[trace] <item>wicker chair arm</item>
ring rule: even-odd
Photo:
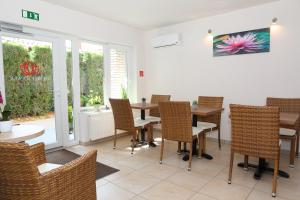
[[[37,143],[37,144],[30,146],[30,149],[33,156],[36,162],[36,164],[37,166],[42,164],[46,162],[45,150],[45,146],[44,143]]]
[[[68,163],[63,166],[45,173],[40,176],[40,180],[41,188],[43,192],[44,199],[49,200],[63,199],[66,200],[83,200],[87,199],[92,200],[96,200],[96,159],[97,151],[93,150],[84,155],[79,158],[72,161]]]

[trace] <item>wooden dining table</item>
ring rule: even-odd
[[[296,126],[300,116],[298,113],[293,113],[281,112],[280,115],[280,127],[283,128],[295,129],[296,131]],[[248,167],[255,168],[256,168],[256,173],[255,171],[254,178],[259,180],[264,172],[269,172],[273,173],[275,169],[268,167],[268,164],[264,158],[259,158],[259,163],[258,165],[250,164],[249,162]],[[289,178],[289,174],[287,172],[280,170],[279,169],[278,173],[281,177],[288,178]],[[242,162],[243,163],[238,163],[238,166],[244,168],[244,163]]]
[[[158,104],[148,103],[132,103],[131,106],[132,109],[139,109],[141,113],[140,114],[141,120],[145,120],[146,116],[145,117],[146,110],[155,109],[153,108],[158,108],[159,106]],[[144,145],[148,143],[145,140],[145,129],[141,129],[141,137],[140,144]],[[153,147],[157,146],[156,145],[154,142],[150,142],[149,145]]]

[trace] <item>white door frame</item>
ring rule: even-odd
[[[5,100],[5,95],[4,66],[3,59],[2,38],[3,36],[20,38],[36,40],[48,42],[52,44],[52,54],[53,84],[54,105],[55,107],[55,125],[57,142],[53,144],[47,145],[46,148],[47,149],[63,146],[63,133],[65,133],[65,118],[66,113],[63,108],[64,102],[64,98],[61,98],[64,96],[65,90],[63,85],[62,80],[66,80],[63,76],[67,74],[62,69],[66,69],[66,64],[64,61],[64,66],[62,61],[63,53],[59,44],[59,39],[51,37],[43,36],[34,34],[31,36],[20,34],[8,33],[4,32],[0,32],[0,73],[1,73],[0,77],[1,91],[3,91],[3,96]],[[63,67],[61,68],[61,70],[59,66]]]

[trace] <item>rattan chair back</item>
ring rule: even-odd
[[[112,108],[114,119],[115,129],[117,129],[127,131],[133,133],[135,132],[133,115],[129,100],[127,99],[112,99],[110,98],[109,100]]]
[[[164,139],[176,141],[187,142],[192,142],[192,117],[190,103],[188,102],[180,102],[171,101],[167,102],[159,102],[159,106],[161,118],[162,134],[162,138]]]
[[[18,199],[40,199],[41,195],[39,189],[39,180],[38,182],[39,174],[38,169],[36,165],[35,160],[30,150],[29,146],[25,144],[15,143],[0,143],[0,200],[1,196],[10,199],[15,199],[14,191],[18,191],[20,198]]]
[[[256,106],[252,106],[238,105],[230,104],[231,120],[231,148],[234,152],[250,156],[258,157],[268,159],[278,159],[279,153],[279,128],[280,116],[278,107]]]
[[[223,101],[224,97],[220,97],[204,96],[199,96],[198,99],[198,105],[203,106],[207,106],[215,108],[222,108],[223,104]],[[217,113],[217,114],[205,117],[202,117],[198,116],[198,120],[200,121],[213,123],[220,127],[221,119],[221,114],[222,112]]]
[[[267,100],[267,106],[275,106],[279,107],[280,112],[284,112],[299,113],[300,115],[300,98],[278,98],[268,97]],[[297,130],[300,130],[300,119],[299,119],[296,126]]]
[[[160,102],[165,102],[170,101],[171,96],[169,95],[159,95],[153,94],[151,97],[151,103],[156,104],[158,104]],[[160,117],[160,115],[159,108],[152,108],[154,109],[150,109],[149,115],[152,116],[156,117]]]

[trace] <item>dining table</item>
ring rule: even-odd
[[[192,126],[197,127],[198,117],[206,117],[214,115],[219,113],[223,111],[225,109],[223,108],[217,108],[208,106],[200,105],[193,105],[191,106],[192,120]],[[192,147],[193,147],[192,151],[192,155],[196,155],[198,153],[197,148],[197,144],[198,142],[196,138],[195,140],[194,138]],[[212,158],[214,157],[206,153],[206,149],[204,148],[201,156],[206,159],[210,160],[214,159]],[[185,154],[182,159],[185,161],[189,160],[189,154]],[[188,152],[186,148],[186,143],[184,143],[184,148],[182,151],[184,152]],[[205,141],[205,136],[204,139]]]
[[[280,127],[283,128],[295,129],[296,131],[296,126],[299,119],[300,121],[300,114],[296,113],[281,112],[280,115]],[[261,179],[263,173],[268,172],[273,173],[275,169],[268,167],[268,164],[264,158],[259,158],[259,160],[258,165],[253,164],[249,163],[248,166],[248,167],[255,168],[256,170],[254,174],[254,178],[257,179]],[[278,170],[278,175],[285,178],[289,178],[289,174],[286,172],[282,170]],[[245,167],[244,162],[240,162],[242,163],[238,163],[238,166],[243,168]]]
[[[132,103],[131,106],[132,109],[136,109],[140,110],[140,116],[141,120],[145,120],[146,118],[146,110],[155,109],[153,108],[158,108],[159,106],[158,104],[142,102],[143,103]],[[145,140],[145,134],[146,130],[147,129],[143,128],[141,130],[141,137],[140,144],[144,145],[148,144]],[[155,143],[151,141],[149,144],[150,146],[155,147],[156,145]]]
[[[44,130],[45,131],[43,127],[35,125],[15,125],[11,128],[13,129],[9,132],[1,132],[0,135],[0,142],[1,142],[20,143],[40,136],[44,134]]]

